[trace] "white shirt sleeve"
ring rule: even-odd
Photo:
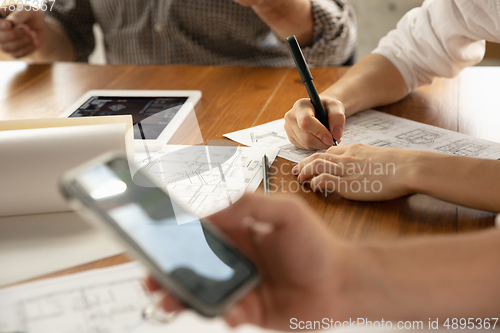
[[[410,92],[422,85],[431,83],[437,77],[454,77],[464,68],[475,64],[481,61],[485,52],[485,40],[500,43],[500,0],[426,0],[421,7],[411,10],[401,19],[396,28],[380,41],[378,47],[372,52],[380,54],[389,59],[400,71]]]

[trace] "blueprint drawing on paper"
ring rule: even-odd
[[[372,110],[368,110],[351,116],[347,119],[341,145],[360,143],[380,147],[386,147],[401,148],[411,150],[421,150],[456,155],[492,159],[500,159],[500,143],[480,139],[451,131]],[[280,148],[279,156],[294,162],[298,162],[316,152],[297,148],[290,143],[284,129],[284,118],[273,122],[223,135],[226,137],[241,144],[253,147],[273,147]]]
[[[150,153],[140,152],[135,154],[136,160],[140,167],[151,175],[157,183],[167,189],[168,193],[182,203],[200,218],[220,210],[228,206],[242,196],[245,191],[254,192],[258,187],[263,178],[262,158],[265,153],[271,165],[280,149],[269,147],[259,147],[253,148],[229,146],[192,146],[168,145],[160,150]]]

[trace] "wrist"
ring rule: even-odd
[[[352,112],[355,107],[354,103],[355,99],[349,97],[349,94],[347,94],[343,93],[341,89],[336,89],[335,84],[334,85],[320,94],[321,99],[332,99],[338,101],[340,101],[343,105],[346,118],[347,117],[351,115],[357,111]]]
[[[342,255],[333,278],[335,289],[331,298],[334,304],[332,306],[332,314],[339,320],[348,320],[351,318],[377,318],[381,311],[386,311],[390,305],[390,286],[384,282],[388,280],[384,277],[384,252],[382,248],[371,245],[350,244],[345,246],[343,251],[336,251],[336,256]]]
[[[37,54],[40,56],[41,60],[50,61],[75,61],[75,54],[73,46],[66,34],[66,33],[62,28],[55,24],[46,22],[46,38],[43,44],[39,48]]]
[[[427,185],[428,180],[433,177],[434,169],[432,164],[432,159],[433,153],[422,151],[405,151],[405,156],[401,159],[404,164],[402,171],[403,176],[402,178],[407,188],[408,193],[421,193],[425,194],[428,192]]]

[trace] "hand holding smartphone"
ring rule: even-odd
[[[205,316],[211,317],[222,313],[227,307],[236,302],[259,283],[259,275],[257,269],[238,249],[207,221],[198,219],[169,197],[167,193],[161,189],[140,169],[133,176],[131,170],[137,170],[122,153],[109,153],[66,173],[60,183],[61,191],[70,203],[88,221],[106,227],[125,245],[129,252],[146,265],[157,282],[183,303]]]

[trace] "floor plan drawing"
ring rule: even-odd
[[[374,117],[374,118],[366,120],[366,121],[359,122],[357,125],[365,128],[372,131],[383,132],[394,128],[397,124],[398,123],[396,119],[385,119],[382,117]]]
[[[369,145],[376,147],[395,148],[401,148],[401,146],[399,146],[395,143],[393,141],[387,140],[376,140],[374,141],[369,143]]]
[[[461,140],[449,144],[445,146],[439,147],[437,149],[439,152],[449,154],[460,156],[468,156],[473,157],[477,156],[482,152],[488,148],[488,146],[484,144],[474,142],[470,142],[465,140]]]
[[[279,156],[291,161],[295,162],[299,162],[303,159],[317,153],[325,152],[326,150],[311,151],[295,147],[293,144],[289,143],[281,147],[280,151]]]
[[[339,145],[346,145],[354,143],[360,143],[380,147],[401,148],[405,149],[431,151],[449,154],[494,159],[500,159],[500,143],[474,138],[463,134],[424,124],[372,110],[368,110],[353,115],[347,118],[342,139]],[[248,146],[257,147],[275,147],[281,149],[278,156],[297,163],[316,152],[295,148],[287,138],[284,128],[284,118],[272,122],[235,132],[223,135],[232,140]],[[260,141],[251,140],[252,137],[263,137]],[[267,136],[265,134],[278,134]]]
[[[260,142],[258,141],[264,140],[270,137],[271,137],[277,140],[287,140],[286,134],[284,137],[283,134],[283,133],[272,132],[264,134],[260,135],[259,135],[255,137],[255,142]]]
[[[231,133],[224,135],[226,137],[235,141],[251,147],[270,148],[280,148],[278,156],[294,162],[299,162],[303,159],[315,153],[314,151],[310,151],[298,148],[291,144],[284,128],[284,119],[280,119],[269,123],[254,127],[250,129]]]
[[[96,278],[93,272],[56,279],[55,282],[50,281],[42,281],[38,283],[23,285],[0,291],[0,332],[24,332],[35,333],[58,332],[93,333],[123,333],[135,323],[141,320],[141,314],[143,309],[156,300],[152,295],[145,291],[142,280],[146,273],[144,269],[136,263],[132,270],[130,266],[109,269],[105,270]]]
[[[204,318],[191,311],[183,311],[170,323],[163,323],[157,320],[146,320],[141,317],[144,308],[159,301],[158,295],[152,295],[143,288],[143,281],[147,274],[146,269],[136,261],[127,264],[92,270],[81,273],[27,283],[0,290],[0,332],[35,333],[187,333],[195,332],[212,333],[278,333],[274,331],[264,330],[254,326],[244,326],[237,329],[230,329],[221,318]]]
[[[271,164],[274,160],[279,149],[275,148],[252,148],[229,146],[165,146],[164,148],[151,154],[142,153],[136,153],[136,161],[140,167],[149,172],[160,185],[167,189],[170,194],[185,205],[197,216],[203,217],[226,207],[237,200],[246,191],[255,191],[263,179],[262,164],[262,158],[265,153],[268,157]]]
[[[440,134],[435,132],[423,129],[416,129],[409,132],[396,136],[397,139],[402,140],[410,144],[421,145],[427,145],[435,143],[441,136]]]

